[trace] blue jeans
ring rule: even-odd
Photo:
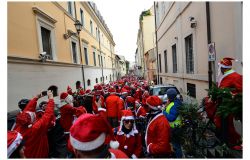
[[[181,140],[181,128],[171,128],[171,142],[173,146],[174,151],[176,156],[176,158],[182,158],[182,151],[180,142]]]

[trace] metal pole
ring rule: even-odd
[[[158,46],[157,31],[156,17],[157,15],[156,14],[156,10],[155,3],[156,3],[154,0],[154,11],[155,17],[154,15],[155,19],[155,30],[156,44],[156,51],[157,65],[157,84],[159,84],[159,78],[160,80],[159,75],[159,67],[158,52]]]
[[[211,42],[211,33],[210,18],[210,7],[209,2],[206,2],[206,12],[207,28],[207,39],[209,45]],[[212,76],[213,72],[212,69],[213,63],[214,62],[210,61],[208,63],[208,76],[209,86],[209,90],[212,86]]]
[[[82,76],[83,80],[84,90],[86,89],[85,82],[84,69],[83,64],[82,53],[81,46],[80,31],[77,31],[78,35],[79,47],[80,51],[81,65]],[[75,16],[76,17],[75,20],[77,20],[76,4],[75,2],[74,2]]]

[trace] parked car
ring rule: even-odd
[[[183,101],[183,98],[179,91],[175,86],[171,84],[166,84],[168,85],[159,85],[151,86],[149,92],[150,95],[156,95],[161,99],[163,103],[166,103],[167,101],[167,94],[166,94],[168,89],[173,88],[175,88],[178,94],[177,97],[178,98],[182,101]]]

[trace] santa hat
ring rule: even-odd
[[[91,93],[91,91],[92,90],[88,89],[85,91],[85,95],[86,93],[87,95]]]
[[[238,61],[234,59],[229,57],[226,57],[224,58],[219,62],[219,66],[223,68],[232,68],[232,60]]]
[[[162,104],[162,100],[157,96],[151,96],[146,99],[146,103],[151,109],[155,110],[159,110],[160,109]]]
[[[96,92],[95,90],[95,95],[101,95],[102,93],[102,91],[101,90],[97,90]]]
[[[127,94],[128,92],[128,90],[123,87],[121,90],[121,94]]]
[[[67,88],[67,91],[72,91],[72,89],[69,85]]]
[[[82,88],[79,92],[79,95],[84,95],[85,93],[83,89]]]
[[[19,132],[15,131],[8,131],[7,136],[8,140],[7,141],[7,148],[8,158],[10,157],[12,153],[16,150],[21,143],[23,138],[21,134]]]
[[[112,130],[112,128],[108,122],[102,116],[98,115],[89,114],[87,113],[79,117],[70,129],[70,142],[73,147],[74,148],[81,151],[91,151],[96,149],[102,145],[104,144],[107,135],[110,135],[112,140],[110,142],[110,147],[114,149],[116,149],[119,147],[119,143],[116,141],[114,141],[114,136]]]
[[[115,94],[116,92],[115,88],[109,88],[108,91],[110,94]]]
[[[95,88],[100,91],[103,89],[101,85],[99,85]]]
[[[120,123],[120,126],[118,132],[119,135],[122,131],[121,131],[124,119],[125,120],[134,120],[134,118],[133,114],[131,110],[122,110],[122,115]],[[137,131],[136,126],[134,122],[133,127],[130,133],[126,135],[128,139],[130,136],[131,135],[133,135],[138,133],[138,129]],[[126,149],[128,148],[123,148]]]
[[[60,96],[61,102],[66,102],[68,104],[72,104],[73,102],[73,97],[67,93],[65,92],[63,92],[63,94],[62,92]],[[64,105],[65,105],[65,104],[64,103]],[[63,105],[62,104],[62,106],[63,106]]]
[[[135,103],[135,98],[134,98],[131,96],[127,96],[126,98],[126,102],[129,103]]]
[[[33,123],[35,122],[36,118],[36,113],[31,111],[26,111],[24,112],[23,112],[17,116],[16,120],[17,124],[21,124],[19,125],[24,126],[30,128],[31,128]]]

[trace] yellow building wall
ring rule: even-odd
[[[63,62],[72,63],[72,57],[70,39],[64,39],[63,34],[67,33],[67,29],[76,32],[74,21],[73,17],[66,13],[68,9],[68,5],[67,2],[8,2],[8,56],[13,56],[27,58],[38,59],[39,55],[39,43],[37,29],[36,14],[33,12],[32,7],[36,6],[47,14],[54,18],[57,22],[54,24],[55,40],[55,51],[56,57],[58,62]],[[76,2],[76,9],[77,19],[80,20],[80,7],[84,13],[84,26],[80,34],[81,40],[88,42],[87,48],[88,50],[88,65],[94,66],[93,53],[93,45],[96,49],[96,66],[99,66],[98,57],[100,53],[99,48],[99,42],[96,36],[96,26],[100,31],[100,35],[103,35],[104,39],[101,44],[101,48],[102,54],[105,58],[106,67],[111,69],[112,65],[109,61],[111,56],[109,41],[107,42],[108,38],[102,29],[102,27],[98,26],[96,20],[91,16],[95,15],[90,13],[90,9],[86,7],[87,5],[82,4],[88,2]],[[81,42],[81,48],[82,54],[83,64],[86,64],[83,47],[83,42]],[[90,19],[93,24],[93,34],[91,34],[90,29]],[[80,61],[80,55],[78,55],[79,59]]]

